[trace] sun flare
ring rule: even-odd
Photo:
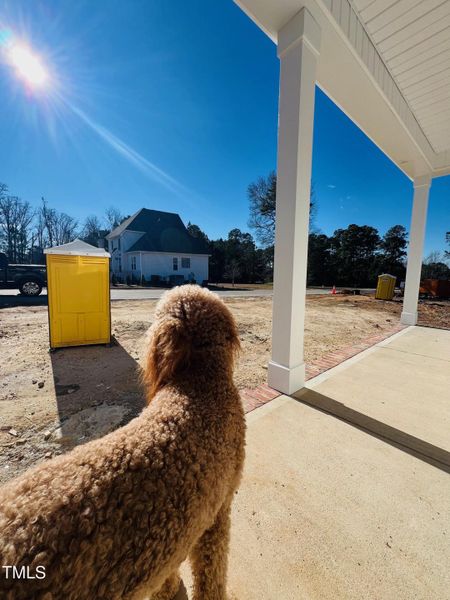
[[[14,45],[9,51],[9,58],[13,67],[15,68],[19,76],[32,87],[41,87],[46,84],[48,78],[48,74],[44,66],[38,57],[25,47],[17,45]]]

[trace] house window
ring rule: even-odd
[[[120,238],[118,238],[117,245],[118,250],[119,250],[121,249]]]
[[[191,265],[190,264],[190,258],[188,257],[182,257],[181,260],[181,267],[184,268],[189,269]]]
[[[178,270],[178,257],[174,257],[173,260],[173,270],[176,271]]]
[[[136,270],[136,256],[132,256],[131,259],[131,268],[132,270]]]
[[[120,256],[118,259],[118,271],[121,272],[122,272],[122,262]]]

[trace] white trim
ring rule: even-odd
[[[418,318],[418,314],[417,312],[413,313],[402,311],[401,316],[401,322],[405,325],[411,326],[415,326],[417,323]]]
[[[372,72],[364,59],[350,40],[330,9],[327,6],[324,0],[316,0],[318,5],[322,10],[325,16],[343,41],[355,57],[365,73],[370,79],[372,83],[385,100],[391,111],[402,126],[412,142],[419,151],[431,171],[433,171],[434,167],[431,160],[426,153],[403,118],[394,106],[394,102],[388,95]],[[358,13],[353,7],[348,0],[341,0],[348,4],[349,8],[355,15],[375,53],[381,62],[393,85],[391,88],[397,90],[399,96],[405,104],[416,126],[424,138],[425,142],[429,147],[429,152],[436,156],[436,154],[428,139],[420,126],[414,114],[382,58],[360,18]],[[367,134],[364,128],[360,126],[353,116],[347,113],[342,107],[323,87],[319,85],[320,88],[359,129],[412,181],[413,176],[407,173],[399,162],[395,160]]]
[[[133,230],[128,228],[124,228],[121,232],[114,235],[113,236],[114,230],[105,236],[105,239],[115,239],[121,237],[125,232],[138,233],[145,235],[147,232],[139,230]]]
[[[414,178],[413,182],[413,186],[415,190],[416,189],[424,187],[429,188],[431,184],[431,176],[432,175],[429,174]]]
[[[429,177],[419,177],[414,180],[414,190],[411,223],[409,231],[410,239],[408,251],[406,274],[403,303],[403,310],[401,316],[401,322],[407,325],[415,325],[417,321],[418,302],[423,258],[423,253],[428,207],[431,178]]]
[[[280,63],[280,89],[277,161],[277,193],[275,239],[272,343],[271,359],[268,368],[268,380],[270,386],[284,393],[292,393],[302,387],[305,381],[304,346],[304,327],[306,288],[307,253],[309,226],[310,192],[316,72],[320,35],[320,29],[305,7],[277,33],[281,44]],[[315,49],[311,50],[311,43],[307,43],[308,39],[313,40]]]
[[[309,12],[302,8],[279,32],[278,37],[277,53],[279,58],[281,58],[299,44],[302,43],[308,46],[311,51],[318,57],[320,53],[320,41],[321,35],[319,26]]]
[[[268,378],[269,384],[273,389],[281,391],[287,394],[292,394],[300,389],[304,387],[306,377],[305,372],[305,363],[301,363],[295,367],[287,367],[279,364],[271,360],[268,365]]]

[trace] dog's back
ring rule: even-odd
[[[33,574],[37,567],[45,567],[45,578],[22,580],[0,575],[0,597],[17,600],[22,598],[71,599],[115,599],[131,597],[144,587],[150,592],[158,589],[185,558],[204,531],[211,527],[221,507],[228,502],[239,482],[244,454],[245,421],[238,393],[228,375],[229,365],[225,365],[226,347],[214,349],[218,367],[198,370],[201,350],[196,357],[190,340],[183,334],[183,343],[188,344],[190,359],[181,369],[171,370],[152,391],[151,403],[140,416],[121,429],[29,471],[0,491],[0,555],[2,565],[25,567]],[[150,343],[149,361],[153,360],[159,349]],[[154,331],[152,340],[159,339],[162,332]]]
[[[0,494],[0,542],[2,565],[26,566],[35,574],[37,566],[45,568],[45,579],[0,579],[0,597],[9,590],[11,600],[34,597],[49,590],[52,598],[83,599],[112,599],[125,597],[149,579],[157,587],[172,568],[186,558],[190,548],[202,532],[210,526],[225,497],[237,488],[243,455],[244,427],[240,404],[229,399],[216,411],[210,408],[207,423],[199,407],[178,393],[175,402],[173,390],[169,388],[158,395],[153,406],[148,407],[142,415],[120,430],[34,469],[6,487]]]

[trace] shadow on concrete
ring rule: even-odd
[[[25,296],[18,294],[10,293],[12,294],[0,294],[0,309],[4,308],[8,308],[22,306],[45,306],[48,302],[48,298],[46,294],[42,294],[38,296]]]
[[[293,395],[293,398],[312,407],[337,418],[415,457],[450,474],[450,452],[386,424],[346,406],[342,403],[308,388],[304,388]]]
[[[110,346],[84,346],[59,349],[51,353],[51,360],[55,392],[60,424],[52,433],[52,440],[60,444],[63,451],[69,450],[75,446],[103,436],[128,422],[139,414],[145,405],[144,392],[140,382],[140,368],[138,362],[115,340]]]

